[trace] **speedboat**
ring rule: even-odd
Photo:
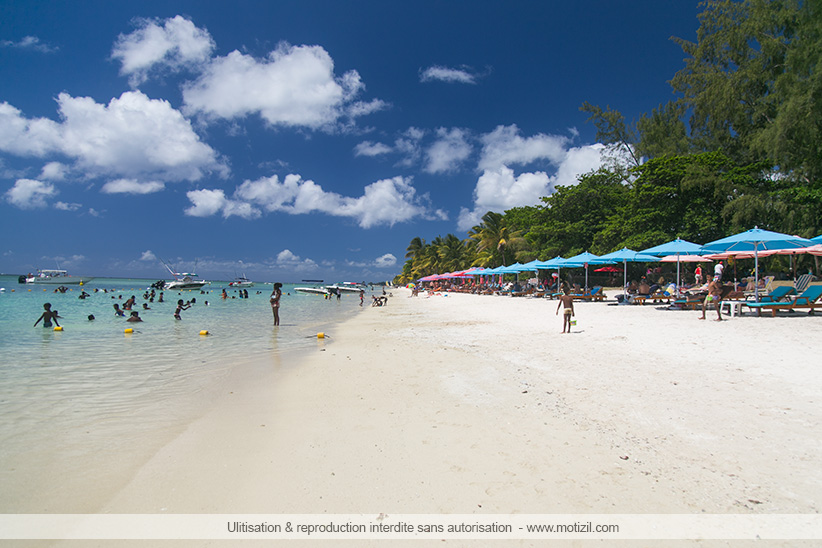
[[[36,275],[30,274],[26,276],[20,276],[18,279],[19,283],[34,284],[59,285],[82,285],[94,279],[94,277],[88,277],[72,276],[68,275],[66,270],[50,269],[40,269]]]
[[[326,285],[326,289],[334,292],[338,290],[341,292],[358,293],[365,290],[366,288],[364,285],[353,282],[343,282],[335,284],[327,286]]]
[[[312,294],[319,294],[326,295],[329,291],[324,287],[318,287],[294,287],[294,291],[303,293]]]
[[[200,289],[209,283],[209,282],[198,278],[196,273],[178,273],[166,263],[163,263],[164,265],[174,278],[174,281],[166,282],[164,289],[167,290],[179,290]]]
[[[229,283],[229,287],[237,287],[241,288],[246,287],[253,287],[254,283],[248,279],[245,275],[238,277],[233,281]]]

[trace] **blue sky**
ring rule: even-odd
[[[400,271],[409,240],[454,233],[463,238],[484,212],[540,203],[538,199],[600,164],[600,148],[580,106],[584,101],[616,108],[632,119],[673,98],[667,82],[682,66],[684,53],[669,37],[696,38],[698,3],[673,1],[487,2],[284,1],[192,2],[116,1],[50,2],[0,0],[0,272],[19,273],[60,265],[75,274],[163,278],[162,258],[184,270],[194,268],[206,279],[225,279],[244,272],[258,281],[341,280],[388,280]]]

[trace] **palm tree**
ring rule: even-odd
[[[522,244],[524,240],[520,231],[511,231],[506,225],[504,215],[499,213],[489,211],[482,218],[482,223],[474,227],[469,233],[469,237],[477,241],[477,250],[481,256],[486,252],[490,252],[492,257],[496,257],[497,252],[500,255],[502,264],[506,264],[505,249],[513,249]]]
[[[452,234],[448,234],[438,247],[437,251],[441,267],[445,273],[464,269],[466,254],[466,247],[464,242]]]

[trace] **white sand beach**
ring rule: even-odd
[[[413,298],[403,289],[395,291],[386,308],[370,308],[345,323],[300,364],[277,369],[268,363],[245,369],[227,381],[212,410],[152,457],[113,499],[103,502],[98,511],[109,513],[599,513],[819,513],[822,496],[822,375],[819,371],[821,314],[772,317],[741,316],[722,322],[698,321],[698,312],[661,310],[658,306],[619,306],[607,303],[577,303],[574,333],[563,336],[555,300],[455,294]]]

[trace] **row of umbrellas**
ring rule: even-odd
[[[461,278],[470,278],[474,276],[516,273],[530,271],[585,267],[586,283],[587,288],[588,265],[617,264],[622,263],[626,286],[627,284],[627,262],[677,262],[677,287],[680,287],[680,263],[688,261],[719,260],[734,256],[738,258],[755,258],[755,287],[758,287],[758,258],[778,253],[809,253],[822,256],[822,235],[809,239],[756,228],[702,245],[677,238],[669,242],[640,251],[636,251],[626,248],[601,256],[585,252],[569,258],[556,257],[547,261],[535,260],[524,264],[516,263],[512,265],[493,268],[476,268],[440,275],[427,276],[418,281],[426,281]],[[755,295],[758,301],[758,290]]]

